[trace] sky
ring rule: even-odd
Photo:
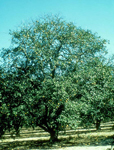
[[[114,52],[114,41],[113,43],[114,37],[114,0],[0,0],[0,49],[4,48],[8,48],[11,44],[11,37],[9,34],[9,30],[15,30],[23,23],[30,22],[32,18],[34,20],[38,18],[47,14],[52,14],[54,15],[59,14],[59,16],[64,17],[62,18],[68,22],[72,22],[76,24],[75,25],[84,29],[88,29],[92,31],[92,33],[93,33],[97,32],[99,37],[100,36],[105,39],[110,40],[110,44],[107,45],[108,52],[110,57]]]

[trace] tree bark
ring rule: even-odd
[[[50,136],[50,142],[53,143],[57,141],[58,141],[58,131],[53,129],[50,131],[49,130]]]
[[[101,130],[100,126],[101,122],[101,120],[97,119],[96,122],[96,130]]]

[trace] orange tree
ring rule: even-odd
[[[114,90],[113,86],[114,82],[114,71],[112,66],[102,60],[98,57],[95,57],[88,61],[88,63],[83,66],[82,64],[82,67],[78,73],[76,72],[72,73],[71,78],[70,76],[71,83],[69,82],[71,85],[72,83],[72,89],[68,84],[66,90],[67,88],[67,90],[71,96],[71,100],[75,102],[75,103],[78,107],[77,112],[79,119],[79,123],[81,126],[85,126],[88,127],[93,124],[95,124],[97,130],[100,129],[100,125],[101,121],[108,121],[112,119],[112,116],[114,116]]]
[[[86,62],[91,57],[95,57],[95,54],[105,52],[105,48],[106,40],[103,40],[95,34],[88,30],[86,31],[82,29],[77,27],[72,23],[68,23],[62,19],[56,16],[47,16],[44,18],[40,18],[40,19],[20,27],[17,30],[10,33],[12,36],[12,46],[8,49],[3,49],[3,55],[5,68],[5,74],[6,72],[4,83],[5,88],[1,92],[1,99],[3,106],[5,106],[8,111],[6,115],[9,119],[9,123],[5,128],[10,129],[15,128],[16,132],[18,133],[20,127],[25,126],[30,127],[34,127],[38,126],[50,133],[51,138],[49,139],[52,141],[56,141],[58,136],[58,132],[62,129],[64,125],[68,124],[72,126],[77,124],[76,119],[76,115],[77,105],[74,105],[74,101],[71,100],[72,95],[65,89],[66,83],[71,83],[70,80],[67,80],[70,74],[76,71],[78,74],[82,61]],[[70,86],[72,87],[72,83]]]

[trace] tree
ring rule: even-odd
[[[2,77],[4,72],[2,68],[0,66],[0,137],[5,133],[7,121],[7,117],[5,113],[6,110],[4,108],[5,105],[3,104],[2,99],[2,94],[1,94],[3,90],[5,90],[3,85],[4,81],[3,77]]]
[[[18,131],[19,127],[25,125],[30,127],[34,127],[38,126],[42,128],[46,131],[50,133],[51,141],[56,141],[58,136],[58,132],[62,129],[63,125],[69,124],[76,125],[76,120],[75,114],[77,107],[75,107],[74,103],[69,96],[68,92],[65,88],[65,84],[70,74],[74,71],[78,71],[83,61],[87,63],[88,58],[95,57],[98,53],[105,52],[105,48],[106,40],[102,39],[95,34],[88,30],[86,31],[80,28],[77,28],[72,22],[68,23],[62,19],[56,16],[46,16],[45,18],[34,21],[30,24],[22,26],[17,30],[10,33],[12,36],[12,47],[8,49],[3,49],[3,56],[6,68],[6,79],[8,82],[7,86],[7,90],[2,91],[5,93],[2,97],[6,105],[9,102],[11,110],[7,107],[10,112],[11,123],[13,119],[13,125],[14,129],[17,125],[15,121],[15,114],[17,119],[21,121],[16,129]],[[8,91],[8,96],[5,96]],[[71,83],[68,81],[69,85]]]
[[[105,62],[101,61],[99,57],[95,57],[86,65],[84,66],[82,70],[80,68],[80,72],[74,72],[72,75],[71,80],[71,84],[73,85],[69,92],[70,93],[71,93],[71,100],[76,101],[79,109],[78,108],[80,119],[80,125],[84,125],[84,126],[88,127],[92,124],[95,124],[97,130],[100,129],[100,125],[101,121],[107,121],[112,118],[112,117],[114,114],[114,96],[113,91],[114,75],[113,68]]]

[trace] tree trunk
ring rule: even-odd
[[[101,130],[100,126],[101,120],[97,119],[96,122],[96,130]]]
[[[3,127],[0,127],[0,137],[1,139],[2,135],[4,135],[5,132]]]
[[[58,139],[58,131],[53,129],[49,132],[50,134],[50,142],[53,143],[57,141]]]
[[[17,130],[16,131],[16,136],[20,137],[20,129],[19,129]]]

